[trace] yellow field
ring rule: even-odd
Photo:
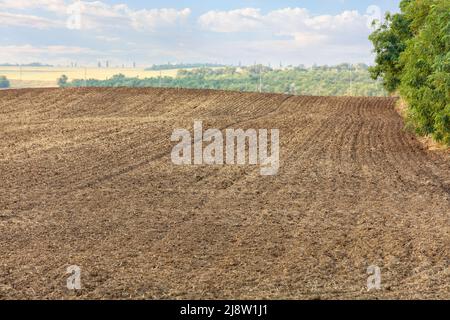
[[[147,71],[142,68],[88,68],[52,67],[0,67],[0,75],[4,75],[9,79],[13,88],[30,87],[57,87],[57,79],[64,74],[70,79],[68,80],[89,78],[103,80],[110,78],[116,74],[123,74],[128,77],[138,77],[142,78],[149,77],[157,77],[161,74],[159,71]],[[161,73],[162,76],[168,76],[172,77],[176,76],[178,70],[163,70]]]

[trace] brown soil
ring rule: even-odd
[[[345,298],[450,298],[450,156],[426,150],[413,135],[404,131],[401,118],[394,109],[396,99],[390,98],[321,97],[172,89],[37,89],[0,91],[0,298],[69,298],[157,299],[206,298],[340,299]],[[277,176],[260,176],[258,166],[176,166],[172,164],[170,135],[175,128],[192,128],[194,120],[203,120],[205,128],[280,128],[281,167]],[[82,291],[72,292],[66,288],[66,268],[70,265],[81,266]],[[367,268],[370,264],[380,266],[382,274],[382,290],[366,292]]]

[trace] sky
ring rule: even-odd
[[[134,61],[139,66],[145,67],[153,64],[174,63],[213,63],[243,65],[258,63],[275,65],[324,64],[332,65],[344,62],[373,64],[373,56],[371,44],[366,37],[372,32],[371,21],[382,20],[386,11],[398,12],[399,0],[280,0],[276,1],[258,0],[219,0],[213,1],[201,0],[156,0],[152,1],[132,0],[104,0],[90,1],[68,0],[0,0],[0,63],[24,63],[39,62],[65,66],[75,61],[79,66],[95,66],[100,62],[109,61],[110,65],[132,65]]]

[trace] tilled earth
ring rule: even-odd
[[[413,135],[405,131],[402,120],[394,109],[396,100],[391,98],[321,97],[173,89],[53,89],[7,90],[0,93],[0,299],[84,299],[101,298],[124,299],[256,299],[295,299],[450,298],[450,157],[448,153],[426,150]],[[195,120],[202,120],[205,128],[280,129],[280,168],[276,176],[260,176],[259,166],[177,166],[171,163],[171,132],[177,128],[191,129]],[[74,292],[66,289],[67,267],[72,265],[81,267],[82,290]],[[381,289],[367,291],[368,268],[373,264],[381,269]]]

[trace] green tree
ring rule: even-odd
[[[0,76],[0,88],[8,88],[10,87],[10,83],[6,76]]]
[[[401,13],[393,15],[387,14],[386,21],[368,38],[373,42],[376,55],[376,66],[370,68],[371,76],[376,79],[382,77],[385,88],[390,92],[400,89],[400,93],[408,103],[408,117],[418,133],[425,135],[431,134],[436,140],[445,142],[450,146],[450,0],[402,0],[400,4]]]
[[[67,86],[68,78],[66,75],[62,75],[61,77],[57,79],[57,83],[59,87],[63,87]]]
[[[436,140],[445,142],[450,145],[450,2],[445,0],[429,1],[429,8],[411,11],[416,13],[418,21],[413,20],[417,36],[410,40],[406,49],[401,56],[401,62],[404,66],[404,71],[401,77],[401,84],[400,91],[408,103],[409,107],[409,117],[415,125],[418,133],[423,134],[432,134]],[[429,13],[425,18],[424,12]]]
[[[357,67],[353,67],[350,73],[350,64],[344,64],[340,66],[317,66],[313,69],[306,69],[302,67],[297,67],[286,70],[268,70],[261,74],[262,91],[266,92],[317,95],[343,95],[348,94],[364,96],[383,96],[387,93],[378,82],[371,79],[366,65],[361,64]],[[150,78],[129,78],[122,75],[116,75],[106,80],[87,79],[86,83],[83,79],[76,79],[67,83],[67,86],[74,87],[84,86],[111,87],[123,86],[128,87],[176,87],[206,89],[216,89],[242,91],[258,91],[260,84],[259,68],[249,67],[241,67],[239,71],[232,68],[202,68],[187,70],[179,70],[176,77]],[[350,74],[353,82],[350,91]]]
[[[403,0],[400,4],[401,11],[410,22],[409,28],[413,35],[417,35],[423,25],[424,25],[432,7],[443,0]]]
[[[374,49],[376,65],[369,68],[369,72],[374,80],[381,78],[383,79],[383,85],[387,91],[394,92],[400,84],[400,78],[403,66],[400,60],[400,55],[406,48],[406,43],[413,35],[410,29],[411,19],[403,13],[393,14],[387,13],[384,22],[369,36],[369,40],[373,43]],[[403,0],[401,5],[406,6],[410,1]]]

